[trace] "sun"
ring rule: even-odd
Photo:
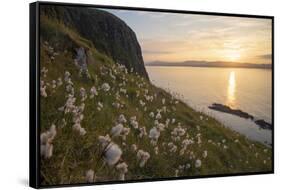
[[[225,54],[225,58],[230,61],[239,61],[239,60],[241,57],[241,52],[238,50],[228,50],[230,51],[226,51]]]

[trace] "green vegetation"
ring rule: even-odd
[[[214,119],[204,114],[194,110],[184,103],[163,90],[154,86],[150,82],[133,72],[129,71],[118,65],[110,58],[98,52],[90,41],[81,37],[73,30],[64,26],[60,23],[41,16],[41,23],[40,51],[41,69],[49,71],[42,72],[41,77],[45,87],[46,97],[41,96],[41,134],[49,130],[53,123],[56,127],[56,133],[50,143],[54,146],[49,158],[41,157],[41,177],[42,185],[81,183],[87,183],[86,171],[94,170],[94,181],[114,181],[119,179],[120,172],[113,166],[106,164],[104,155],[105,151],[100,142],[99,136],[110,135],[112,127],[116,126],[119,117],[122,113],[128,121],[123,126],[131,129],[126,137],[126,141],[119,136],[111,137],[112,141],[119,146],[123,153],[117,164],[125,162],[128,166],[128,170],[125,174],[125,180],[147,179],[164,177],[187,176],[240,173],[249,172],[264,172],[272,170],[271,154],[272,150],[259,143],[248,140],[243,136],[230,130]],[[73,112],[58,111],[68,100],[67,84],[64,80],[67,71],[71,74],[70,78],[73,83],[75,101],[74,105],[81,106],[84,102],[85,108],[82,113],[84,117],[81,122],[81,127],[85,129],[86,134],[82,135],[74,129]],[[79,75],[79,67],[74,64],[75,48],[84,47],[87,51],[89,77]],[[150,157],[142,168],[140,162],[137,158],[137,152],[141,149],[149,153]],[[149,135],[151,128],[156,127],[161,132],[156,144],[151,142]],[[129,119],[135,115],[139,127],[135,130]],[[184,130],[184,135],[174,135],[170,134],[178,127]],[[164,124],[164,128],[160,130],[159,124],[155,123],[157,110],[161,113],[158,122]],[[90,99],[90,90],[94,86],[99,94]],[[86,90],[87,97],[83,102],[80,91],[82,87]],[[148,134],[139,138],[140,130],[144,126]],[[190,141],[185,150],[181,152],[185,138]],[[110,90],[106,90],[101,87],[105,83],[109,84]],[[63,85],[58,85],[59,77],[63,80]],[[137,146],[137,151],[132,150],[133,143]],[[150,116],[150,112],[154,112],[154,117]],[[146,104],[141,106],[140,100]],[[56,86],[52,86],[54,79]],[[146,100],[146,98],[153,98],[153,100]],[[53,47],[55,53],[51,52]],[[155,148],[158,147],[158,154]]]

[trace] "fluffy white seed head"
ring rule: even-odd
[[[120,116],[119,114],[118,121],[120,123],[126,123],[127,121],[124,115],[122,113]]]
[[[201,160],[197,159],[195,162],[195,166],[196,168],[200,168],[202,164]]]
[[[136,120],[136,116],[130,118],[130,122],[131,126],[135,129],[138,129],[139,125],[138,127],[138,122]]]
[[[46,86],[42,86],[44,87],[40,87],[40,92],[41,96],[46,98],[48,96],[46,90]]]
[[[99,136],[98,139],[99,143],[101,144],[103,148],[107,146],[107,144],[108,146],[111,141],[111,139],[108,134],[105,136]]]
[[[131,148],[133,152],[137,151],[137,145],[136,144],[132,144],[131,147]]]
[[[158,120],[162,118],[161,114],[159,113],[161,112],[158,112],[155,118]]]
[[[118,124],[112,128],[111,131],[111,135],[114,136],[120,136],[121,133],[123,129],[123,125],[122,124]]]
[[[106,149],[104,155],[104,159],[106,163],[110,166],[111,166],[117,163],[121,157],[122,153],[122,151],[117,144],[111,143],[106,147]]]
[[[93,97],[98,95],[98,93],[95,87],[93,86],[90,90],[90,98],[94,98]]]
[[[208,150],[205,150],[202,155],[204,159],[205,158],[206,158],[208,154],[207,151]]]
[[[141,167],[145,167],[144,166],[149,158],[150,158],[150,154],[149,153],[144,151],[140,149],[137,153],[137,158],[140,162],[139,166]]]
[[[41,156],[42,156],[46,159],[50,158],[51,156],[52,158],[53,152],[53,145],[49,143],[48,143],[44,145],[42,145],[40,146],[40,150]]]
[[[153,140],[157,141],[160,136],[160,131],[155,127],[154,127],[150,130],[149,134],[149,138]]]
[[[119,180],[125,180],[125,175],[128,171],[128,166],[125,162],[121,162],[123,163],[118,163],[120,164],[116,165],[116,169],[119,173]]]
[[[94,182],[94,172],[91,168],[90,170],[87,170],[86,172],[85,179],[86,177],[86,182],[90,183]]]
[[[110,89],[110,85],[107,83],[103,83],[101,87],[103,91],[108,92]]]
[[[76,131],[82,136],[84,136],[86,134],[86,130],[83,128],[82,128],[80,123],[75,123],[72,127],[74,128],[72,129]]]

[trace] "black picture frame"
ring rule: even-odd
[[[46,2],[35,2],[30,4],[29,32],[30,38],[30,56],[30,79],[29,83],[30,87],[29,92],[29,121],[30,125],[29,132],[29,185],[34,188],[43,188],[66,187],[80,186],[114,184],[143,182],[147,182],[169,180],[179,180],[199,178],[207,178],[222,177],[251,175],[268,174],[274,174],[274,16],[239,14],[228,13],[208,12],[194,11],[180,10],[160,9],[152,8],[130,7],[86,4],[72,3]],[[158,12],[179,13],[186,14],[209,15],[254,18],[270,19],[272,22],[272,43],[272,83],[272,134],[272,170],[267,172],[252,172],[246,173],[224,174],[208,175],[188,177],[173,177],[165,178],[145,179],[137,180],[115,181],[104,182],[71,184],[55,185],[42,186],[40,183],[40,102],[40,55],[39,57],[40,49],[39,39],[40,33],[40,6],[44,5],[66,6],[75,7],[85,7],[124,10],[132,10],[141,11]]]

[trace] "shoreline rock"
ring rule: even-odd
[[[214,110],[222,112],[227,113],[241,117],[241,118],[250,119],[256,123],[260,128],[265,129],[272,130],[272,126],[271,124],[267,122],[262,119],[257,119],[252,115],[239,109],[233,109],[228,106],[221,104],[217,103],[213,103],[210,107],[209,105],[208,108]]]

